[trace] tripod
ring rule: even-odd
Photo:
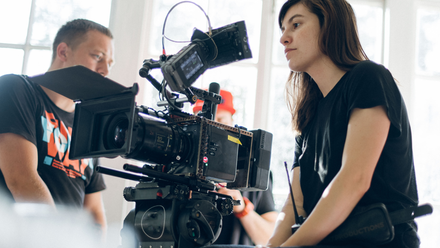
[[[222,216],[231,214],[233,207],[237,203],[229,196],[212,192],[214,184],[196,179],[167,174],[150,169],[146,166],[142,167],[125,164],[123,169],[156,177],[149,177],[136,175],[103,167],[97,167],[99,172],[140,182],[134,187],[128,187],[124,189],[123,195],[126,200],[135,202],[135,208],[126,216],[121,234],[122,238],[122,248],[128,248],[138,247],[145,248],[168,248],[199,247],[211,244],[217,239],[220,234],[222,226]]]

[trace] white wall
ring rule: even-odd
[[[148,23],[151,17],[152,1],[136,0],[112,0],[112,10],[110,26],[114,36],[115,52],[115,64],[110,73],[109,78],[128,87],[133,85],[134,82],[138,82],[140,90],[137,96],[138,103],[141,103],[144,91],[145,80],[138,75],[138,70],[141,68],[147,42],[146,43]],[[123,197],[123,189],[127,186],[132,185],[135,183],[127,180],[110,176],[105,176],[107,188],[103,193],[104,204],[106,211],[107,220],[110,225],[121,225],[127,213],[133,206],[125,201]],[[102,159],[102,165],[123,171],[122,167],[125,162],[130,162],[120,158],[115,159]]]

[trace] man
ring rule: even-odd
[[[28,202],[46,204],[54,207],[61,206],[77,209],[85,209],[91,213],[98,225],[105,231],[106,221],[100,191],[106,188],[102,176],[94,171],[97,161],[91,159],[69,160],[69,152],[75,105],[73,101],[53,91],[34,83],[28,78],[15,75],[0,76],[0,115],[2,119],[0,123],[0,187],[16,202]],[[77,19],[67,23],[59,29],[53,44],[53,54],[52,61],[49,71],[60,69],[76,65],[82,65],[106,77],[113,62],[113,51],[112,34],[106,27],[88,20]]]
[[[222,194],[230,195],[235,200],[240,200],[241,205],[235,206],[233,210],[234,214],[224,217],[222,231],[218,239],[214,244],[221,244],[264,245],[268,242],[269,238],[272,234],[278,214],[275,210],[272,192],[272,183],[270,183],[268,190],[264,191],[246,192],[241,193],[239,190],[230,190],[226,188],[221,188],[217,191]],[[221,90],[222,102],[217,105],[217,109],[215,121],[226,125],[233,126],[233,115],[236,111],[233,105],[233,96],[229,91]],[[203,102],[199,100],[195,104],[193,108],[193,113],[198,113],[203,108]]]

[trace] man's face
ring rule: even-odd
[[[216,113],[215,120],[215,121],[226,125],[233,126],[233,121],[231,112],[225,110],[219,109],[218,109]]]
[[[104,34],[100,32],[95,30],[91,30],[86,33],[85,38],[86,40],[81,43],[73,50],[71,48],[67,48],[66,55],[66,59],[64,67],[79,65],[81,65],[104,76],[108,75],[110,68],[113,63],[113,46],[112,39]]]

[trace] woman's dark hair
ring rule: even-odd
[[[84,19],[76,19],[71,21],[70,21],[63,25],[58,31],[54,40],[52,47],[53,54],[52,57],[52,62],[55,60],[58,46],[61,42],[65,42],[71,49],[74,49],[85,40],[85,36],[87,32],[91,30],[95,30],[100,32],[105,35],[113,39],[113,36],[110,30],[106,27],[102,25],[92,21]]]
[[[288,10],[293,6],[297,4],[303,4],[309,11],[317,16],[321,27],[318,44],[321,52],[329,57],[336,66],[345,71],[348,71],[361,61],[369,59],[362,48],[358,35],[356,20],[354,12],[350,4],[345,0],[288,0],[282,7],[279,14],[278,21],[281,29],[283,20]],[[292,126],[294,130],[301,132],[313,118],[319,99],[323,97],[318,87],[311,77],[306,72],[291,72],[288,80],[286,84],[286,97],[289,109],[292,116]]]

